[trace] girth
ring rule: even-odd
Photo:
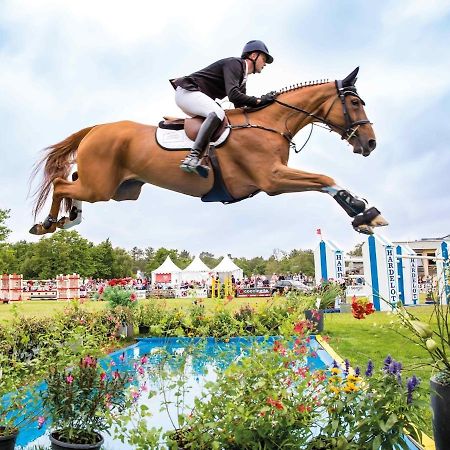
[[[250,194],[246,196],[239,198],[234,198],[230,193],[227,188],[223,179],[221,170],[219,162],[216,154],[216,150],[214,146],[210,146],[207,155],[210,161],[214,176],[214,183],[212,189],[207,193],[200,198],[204,202],[221,202],[225,204],[229,204],[238,202],[252,197],[260,192],[260,190],[257,190]]]

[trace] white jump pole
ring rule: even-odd
[[[437,249],[436,252],[436,267],[437,269],[439,300],[441,304],[450,304],[450,262],[449,258],[450,246],[450,241],[443,241]]]
[[[319,243],[314,252],[315,274],[315,280],[317,285],[321,284],[321,282],[330,280],[337,281],[342,279],[345,274],[345,269],[344,252],[336,245],[331,241],[322,239]]]

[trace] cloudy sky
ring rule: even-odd
[[[367,115],[373,122],[379,145],[368,159],[352,153],[351,148],[336,135],[317,128],[302,154],[291,154],[290,166],[329,175],[379,208],[391,224],[381,232],[394,241],[450,234],[450,32],[450,1],[373,1],[255,0],[218,2],[203,0],[161,2],[84,0],[65,2],[54,0],[1,0],[0,5],[0,145],[0,208],[12,210],[8,226],[13,229],[10,241],[39,239],[27,233],[33,222],[28,186],[31,169],[42,149],[89,125],[127,119],[155,125],[163,115],[180,115],[168,78],[190,73],[222,57],[239,56],[244,43],[252,39],[265,40],[276,62],[248,80],[247,93],[257,95],[301,81],[342,78],[359,65],[358,91],[366,102]],[[138,201],[83,204],[83,223],[74,229],[96,244],[110,237],[113,245],[127,248],[164,247],[249,257],[270,255],[274,249],[313,248],[317,244],[316,228],[347,250],[364,239],[352,230],[350,219],[329,196],[318,193],[287,194],[271,198],[263,194],[234,205],[203,204],[200,200],[146,185]],[[303,130],[294,139],[300,148],[308,133]]]

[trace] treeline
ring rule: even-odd
[[[84,238],[76,231],[61,230],[49,236],[45,236],[35,243],[22,240],[15,243],[6,242],[10,232],[5,223],[9,217],[9,210],[0,210],[0,273],[22,273],[25,279],[50,279],[60,274],[79,273],[82,277],[105,278],[115,278],[131,276],[135,275],[138,270],[149,276],[151,271],[159,267],[168,255],[182,270],[195,258],[187,250],[181,250],[149,247],[142,249],[135,247],[130,251],[119,247],[114,247],[108,239],[96,245]],[[307,275],[314,275],[314,269],[313,254],[311,250],[293,250],[289,253],[278,250],[274,250],[272,255],[266,260],[262,257],[246,258],[233,258],[236,264],[243,269],[245,275],[249,276],[253,274],[292,273],[302,272]],[[223,258],[206,251],[202,251],[199,256],[207,266],[211,268],[215,267]]]

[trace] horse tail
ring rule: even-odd
[[[33,213],[35,219],[38,214],[43,207],[50,192],[54,178],[60,178],[67,179],[69,175],[71,167],[71,160],[84,137],[95,127],[93,126],[83,129],[71,135],[59,143],[52,145],[44,149],[45,154],[34,166],[30,179],[31,182],[38,174],[44,165],[44,171],[43,178],[33,195],[36,198]]]

